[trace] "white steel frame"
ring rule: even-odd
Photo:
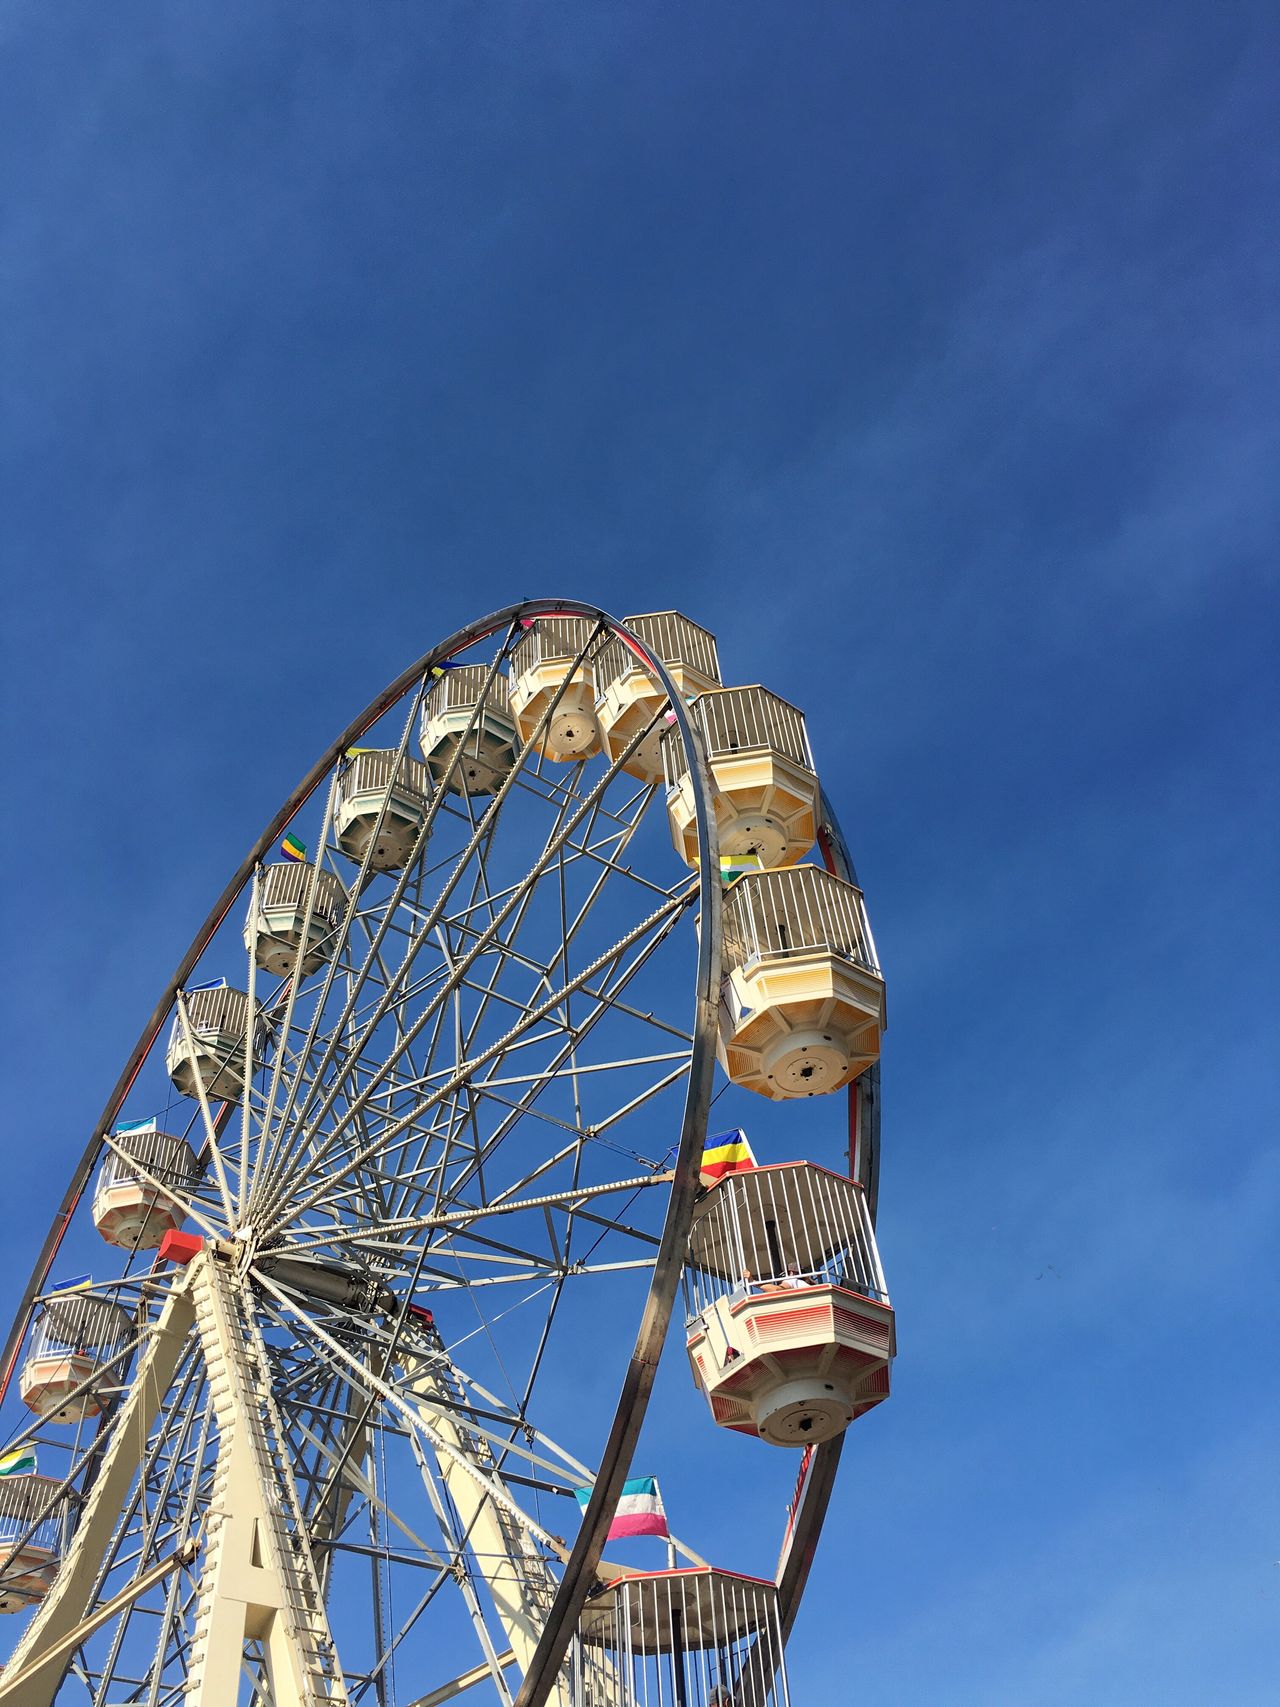
[[[8,1386],[65,1235],[103,1158],[177,1205],[206,1246],[189,1268],[154,1267],[98,1245],[93,1297],[122,1304],[138,1333],[97,1368],[93,1391],[110,1401],[100,1426],[58,1430],[27,1419],[13,1435],[63,1471],[30,1528],[60,1514],[66,1538],[62,1567],[0,1677],[2,1707],[42,1707],[57,1691],[100,1707],[256,1700],[296,1703],[445,1699],[481,1677],[516,1707],[565,1699],[565,1657],[642,1420],[687,1241],[714,1061],[720,902],[713,817],[700,741],[659,660],[648,661],[700,777],[701,876],[666,855],[661,789],[639,785],[606,759],[560,766],[537,757],[535,732],[491,799],[431,786],[415,851],[402,870],[378,876],[340,853],[331,828],[349,746],[383,740],[384,804],[415,760],[408,747],[438,667],[487,643],[487,681],[497,698],[510,652],[544,617],[576,620],[585,639],[564,683],[625,629],[602,612],[536,600],[465,629],[405,672],[331,747],[265,830],[192,946],[125,1067],[75,1175],[8,1337],[3,1384]],[[246,957],[243,1052],[258,1066],[233,1104],[197,1071],[196,1096],[158,1116],[200,1154],[193,1183],[152,1172],[110,1136],[144,1087],[159,1105],[162,1031],[189,1044],[210,1006],[184,986],[234,966],[238,903],[259,911],[262,862],[295,819],[313,848],[298,940],[311,946],[333,875],[350,897],[326,962],[310,976],[269,979]],[[640,1325],[605,1438],[564,1447],[541,1418],[564,1391],[562,1334],[583,1285],[612,1299]],[[581,1484],[593,1491],[573,1541],[564,1503]],[[448,1668],[461,1632],[469,1631],[480,1666]],[[368,1590],[356,1629],[346,1596],[361,1571]],[[422,1655],[438,1650],[445,1675],[432,1684]]]

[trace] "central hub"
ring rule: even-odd
[[[256,1260],[258,1252],[258,1236],[253,1226],[245,1225],[234,1230],[231,1236],[229,1257],[238,1276],[244,1277]]]

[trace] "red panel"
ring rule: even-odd
[[[159,1247],[157,1259],[183,1265],[193,1260],[203,1248],[204,1240],[201,1236],[177,1231],[171,1231],[166,1234]]]
[[[887,1346],[889,1341],[889,1325],[887,1321],[837,1308],[835,1312],[835,1321],[837,1329],[841,1332],[864,1338],[875,1344]]]

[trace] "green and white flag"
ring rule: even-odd
[[[28,1445],[13,1449],[0,1456],[0,1476],[6,1476],[22,1474],[35,1474],[37,1466],[35,1449]]]

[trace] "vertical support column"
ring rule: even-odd
[[[246,1285],[214,1251],[206,1250],[193,1266],[192,1293],[219,1434],[218,1460],[207,1522],[205,1554],[187,1685],[189,1707],[231,1707],[238,1697],[246,1641],[260,1643],[274,1707],[336,1707],[347,1699],[276,1411],[265,1347],[258,1331]]]
[[[68,1656],[64,1642],[84,1616],[105,1553],[131,1485],[145,1454],[148,1436],[170,1386],[192,1324],[192,1300],[179,1279],[149,1337],[129,1391],[113,1421],[111,1436],[67,1553],[46,1596],[6,1666],[7,1679],[0,1683],[2,1707],[48,1707],[60,1684]]]
[[[533,1542],[515,1518],[503,1508],[449,1456],[440,1452],[437,1457],[440,1475],[458,1515],[462,1532],[467,1534],[522,1675],[527,1666],[558,1586]],[[474,1461],[488,1475],[497,1479],[487,1440],[460,1426],[458,1408],[464,1397],[443,1350],[435,1358],[422,1360],[409,1386],[417,1408],[434,1431]],[[563,1691],[552,1699],[568,1707]]]
[[[439,1471],[489,1592],[522,1676],[528,1668],[559,1586],[525,1528],[452,1458],[440,1451],[435,1455]],[[406,1388],[431,1430],[472,1460],[490,1479],[502,1485],[487,1440],[463,1426],[465,1396],[443,1350],[431,1358],[423,1358]],[[592,1701],[605,1707],[616,1698],[616,1676],[596,1678]],[[564,1672],[547,1699],[548,1707],[570,1707],[570,1684]]]

